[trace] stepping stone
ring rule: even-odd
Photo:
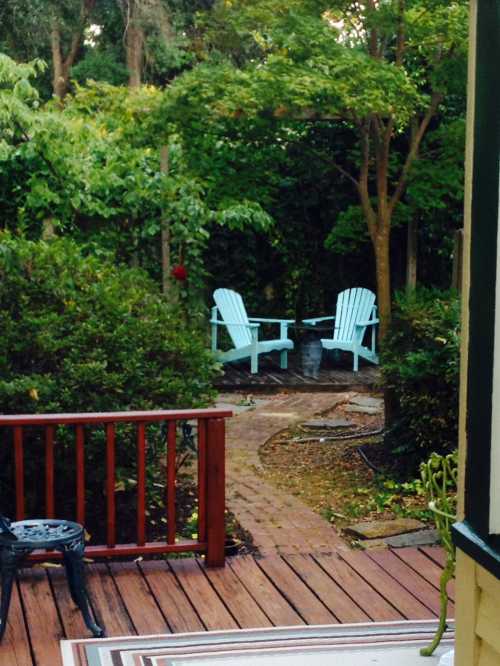
[[[430,546],[440,544],[439,532],[435,529],[429,529],[388,537],[383,539],[379,538],[358,540],[356,544],[360,547],[365,550],[383,549],[388,547],[395,548]]]
[[[364,407],[375,407],[381,409],[383,408],[384,402],[382,398],[376,398],[371,396],[365,395],[361,395],[353,398],[348,402],[351,404],[356,405]]]
[[[368,539],[366,540],[359,540],[354,542],[356,545],[364,550],[368,550],[387,549],[387,545],[384,539]]]
[[[348,405],[345,409],[346,412],[354,413],[369,414],[378,414],[382,413],[382,408],[380,407],[363,406],[353,405]]]
[[[344,529],[346,533],[362,539],[375,539],[384,538],[424,529],[426,525],[420,521],[413,519],[405,518],[395,519],[396,520],[363,522],[349,526]]]
[[[403,534],[395,536],[389,537],[383,540],[388,546],[395,548],[435,545],[440,543],[440,537],[437,529],[428,529],[416,532]]]
[[[353,423],[347,420],[343,419],[320,419],[316,420],[311,420],[304,423],[301,426],[314,429],[331,429],[340,428],[353,427]]]

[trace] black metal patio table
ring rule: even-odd
[[[0,642],[5,632],[13,585],[17,570],[30,553],[38,549],[56,550],[62,553],[68,581],[71,597],[82,613],[86,625],[95,637],[104,637],[104,629],[97,625],[92,618],[90,611],[85,583],[83,558],[85,546],[84,529],[82,525],[70,521],[49,519],[25,520],[11,523],[8,519],[0,515],[0,565],[2,592],[0,607]]]

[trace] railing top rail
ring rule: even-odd
[[[208,419],[217,418],[228,418],[234,414],[231,410],[213,408],[213,409],[171,410],[114,412],[51,414],[32,414],[0,415],[0,426],[19,426],[52,425],[95,424],[126,422],[156,422],[172,420]]]

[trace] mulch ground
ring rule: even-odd
[[[320,440],[331,434],[326,431],[316,433],[299,425],[283,431],[270,439],[260,450],[260,457],[266,480],[296,496],[337,527],[341,529],[354,522],[361,520],[387,520],[401,516],[426,519],[426,499],[416,493],[413,484],[408,485],[394,480],[394,461],[384,447],[381,436],[346,440]],[[346,403],[335,407],[326,418],[344,418],[350,421],[357,427],[372,431],[383,427],[383,415],[358,414],[346,411]],[[370,468],[358,451],[360,447],[371,464],[379,473]]]

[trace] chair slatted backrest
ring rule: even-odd
[[[251,337],[250,328],[244,324],[249,324],[249,320],[241,295],[234,291],[229,289],[216,289],[213,295],[218,310],[223,321],[232,323],[226,324],[227,330],[236,349],[241,348],[251,344]]]
[[[364,288],[353,288],[342,291],[338,294],[336,310],[336,316],[333,340],[347,342],[353,341],[356,334],[359,345],[362,342],[366,327],[356,329],[356,323],[360,321],[368,321],[371,317],[375,301],[375,294],[369,290]]]

